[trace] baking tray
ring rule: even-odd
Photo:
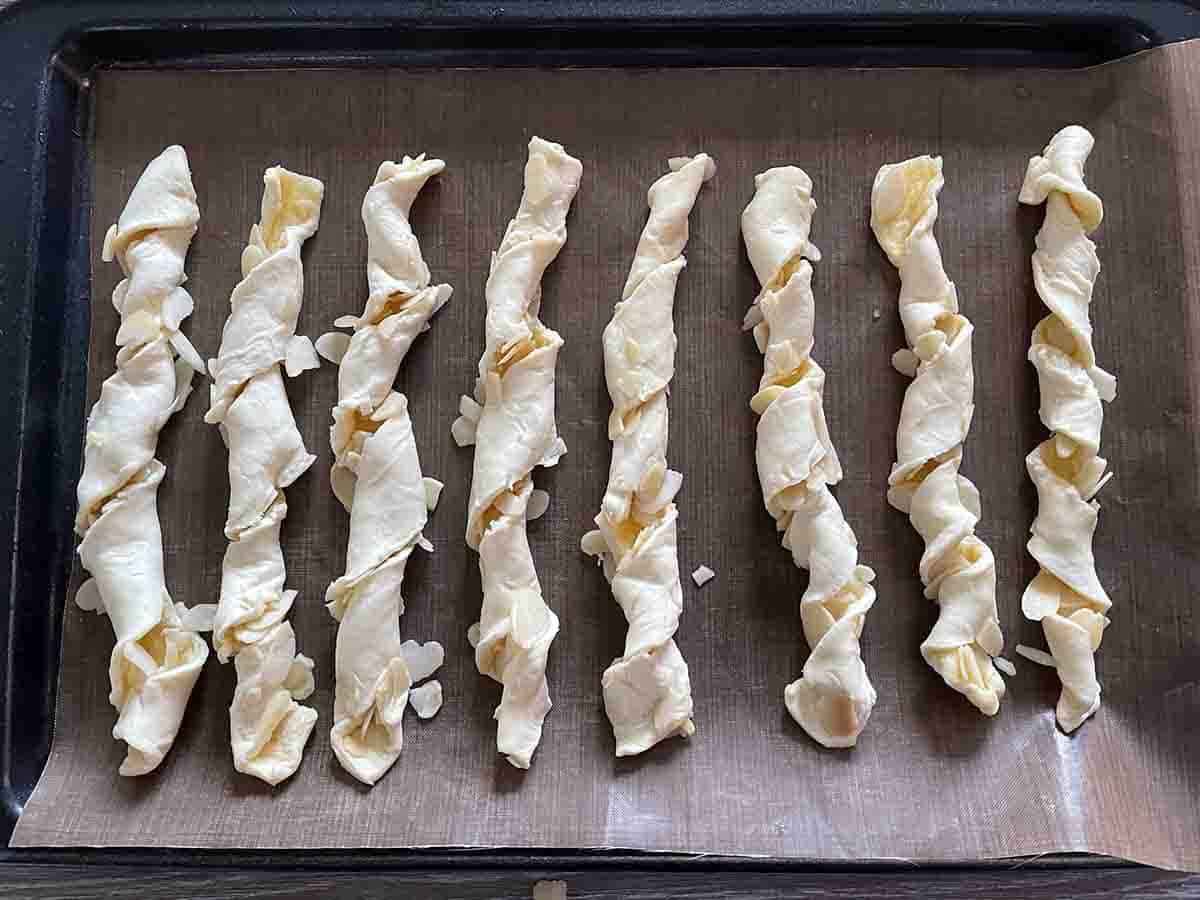
[[[101,67],[451,66],[726,65],[924,65],[1081,66],[1200,34],[1200,17],[1190,5],[1176,2],[875,2],[815,3],[573,3],[445,4],[259,2],[252,20],[234,3],[207,3],[202,10],[173,9],[152,3],[17,3],[0,16],[0,44],[10,76],[0,108],[0,176],[11,213],[0,222],[0,329],[3,342],[4,398],[11,425],[0,444],[0,467],[14,474],[0,485],[0,536],[11,547],[10,564],[0,574],[6,608],[0,627],[8,662],[0,673],[0,769],[6,837],[42,770],[52,733],[62,609],[73,544],[70,526],[79,461],[90,303],[88,145],[90,73]],[[455,855],[455,864],[559,865],[702,864],[694,858],[562,851],[554,854],[488,852]],[[66,854],[71,860],[207,860],[217,863],[297,861],[288,853],[258,854],[88,851]],[[356,853],[356,858],[427,866],[446,861],[445,853]],[[793,860],[717,861],[703,865],[782,867],[805,865]],[[20,850],[20,858],[62,859],[63,854]],[[318,864],[325,854],[306,852],[304,858]]]

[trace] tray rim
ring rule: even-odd
[[[261,68],[329,66],[530,66],[528,47],[513,49],[504,40],[552,33],[559,38],[533,66],[739,65],[750,50],[758,66],[840,65],[815,52],[822,34],[845,34],[862,42],[894,37],[900,40],[872,57],[877,65],[946,64],[936,46],[903,40],[911,25],[1023,40],[1082,25],[1085,45],[1076,63],[1106,61],[1200,34],[1200,12],[1187,0],[668,0],[592,2],[585,0],[510,0],[503,8],[478,0],[440,4],[395,0],[260,0],[253,18],[231,0],[210,1],[201,12],[153,1],[90,0],[60,8],[50,0],[21,0],[0,11],[0,46],[16,79],[9,104],[0,104],[0,190],[29,213],[0,221],[0,320],[12,324],[0,336],[9,353],[0,354],[0,402],[15,413],[15,426],[0,442],[0,464],[18,476],[0,483],[0,540],[8,541],[10,565],[0,569],[0,638],[5,664],[0,670],[0,832],[9,835],[49,753],[56,699],[62,613],[73,545],[70,529],[82,437],[65,422],[83,422],[85,362],[64,351],[88,336],[91,99],[94,72],[108,68]],[[1028,869],[1103,869],[1143,867],[1123,859],[1085,854],[932,863],[889,859],[839,861],[581,849],[468,849],[448,847],[350,851],[356,869],[594,871],[598,870],[849,873]],[[73,848],[64,850],[2,847],[0,861],[36,864],[170,865],[325,870],[346,864],[346,851]],[[681,33],[724,39],[716,46],[680,46],[655,55],[645,37]],[[454,38],[420,54],[394,45],[388,36],[407,29]],[[332,30],[343,41],[332,50],[315,48],[304,39]],[[1011,64],[1067,65],[1034,49],[1023,63],[1018,48]],[[136,55],[136,47],[168,34],[166,52]],[[14,689],[32,669],[39,683],[35,698]],[[784,38],[799,27],[815,42],[798,47]],[[32,748],[16,746],[17,733],[37,729]],[[996,64],[986,42],[975,49],[983,65]],[[62,316],[62,299],[78,298],[76,316]],[[30,609],[32,594],[48,599],[45,609]],[[849,65],[862,64],[862,47],[846,56]],[[748,48],[730,46],[734,38],[760,42]],[[285,50],[253,49],[265,40]],[[215,39],[217,52],[194,49]],[[831,46],[838,53],[856,45],[849,41]]]

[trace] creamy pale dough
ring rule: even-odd
[[[213,629],[213,645],[222,663],[234,657],[237,683],[230,709],[231,743],[235,769],[275,785],[295,773],[317,717],[316,711],[297,702],[313,692],[312,660],[296,652],[295,633],[286,618],[298,592],[284,589],[285,569],[279,534],[288,509],[283,490],[307,470],[315,458],[306,451],[286,394],[281,366],[304,340],[294,335],[303,296],[302,244],[317,230],[323,194],[322,182],[275,166],[265,172],[260,222],[253,226],[241,259],[243,277],[234,290],[217,357],[209,362],[211,402],[205,421],[218,425],[229,452],[230,502],[224,533],[229,542],[223,561],[220,596]]]
[[[613,728],[618,756],[637,755],[669,737],[693,735],[693,704],[688,667],[674,640],[683,603],[677,552],[677,508],[673,502],[683,476],[667,467],[668,419],[667,389],[674,373],[676,341],[673,312],[676,282],[687,261],[682,255],[688,236],[688,218],[702,185],[715,174],[715,164],[705,153],[670,160],[670,170],[648,189],[649,217],[640,238],[621,298],[603,335],[606,380],[613,405],[608,428],[613,447],[608,484],[596,521],[597,529],[583,536],[583,551],[598,556],[616,599],[629,623],[624,653],[605,670],[602,680],[605,709]]]
[[[111,299],[121,317],[115,373],[105,381],[87,422],[83,470],[77,489],[78,511],[74,527],[82,539],[78,549],[83,565],[92,575],[76,596],[81,607],[108,614],[117,640],[110,658],[110,701],[119,713],[112,735],[129,747],[119,774],[140,775],[155,770],[172,746],[194,686],[209,652],[204,640],[182,621],[186,610],[173,604],[165,584],[162,538],[155,500],[166,469],[154,456],[161,427],[187,401],[194,372],[203,370],[203,362],[178,328],[193,309],[193,300],[184,287],[184,261],[200,217],[185,151],[173,145],[149,163],[135,185],[117,223],[106,234],[102,259],[119,261],[124,274]]]
[[[1068,126],[1056,134],[1042,153],[1030,160],[1018,201],[1031,205],[1046,204],[1045,221],[1037,236],[1032,262],[1036,290],[1051,313],[1035,327],[1028,356],[1038,372],[1041,421],[1053,434],[1030,453],[1025,464],[1038,492],[1039,505],[1028,547],[1041,568],[1024,593],[1021,606],[1026,617],[1041,623],[1063,687],[1055,714],[1063,731],[1072,732],[1099,708],[1101,693],[1093,658],[1100,645],[1111,603],[1097,576],[1091,544],[1100,508],[1093,498],[1108,478],[1106,461],[1098,455],[1103,414],[1102,402],[1115,400],[1116,378],[1096,365],[1089,308],[1100,267],[1094,244],[1087,236],[1102,222],[1102,201],[1083,184],[1084,165],[1095,142],[1091,134],[1080,126]]]
[[[498,750],[516,767],[527,768],[541,737],[543,722],[551,707],[545,672],[549,647],[558,631],[559,621],[544,600],[527,539],[526,527],[533,490],[532,471],[537,466],[554,466],[566,450],[555,425],[555,365],[562,338],[539,319],[542,275],[566,242],[566,217],[581,180],[582,165],[557,144],[535,137],[530,141],[520,205],[493,257],[486,287],[485,349],[480,360],[474,400],[465,396],[452,431],[459,444],[476,444],[466,532],[467,544],[479,551],[483,598],[480,621],[469,631],[479,671],[503,684],[501,702],[496,711]]]
[[[973,415],[972,323],[959,312],[956,289],[945,273],[933,229],[938,213],[937,196],[944,183],[941,157],[923,156],[881,167],[873,183],[870,226],[901,278],[899,308],[908,346],[892,358],[897,370],[914,378],[906,390],[897,433],[897,459],[889,478],[888,502],[905,513],[926,544],[918,569],[927,597],[939,603],[939,619],[921,647],[922,656],[947,682],[986,715],[996,714],[1006,686],[991,659],[1002,651],[1003,639],[997,618],[995,562],[991,550],[973,533],[980,514],[979,492],[971,481],[959,473],[963,446]]]
[[[742,230],[748,254],[763,289],[745,319],[764,358],[764,373],[750,407],[761,416],[757,430],[756,460],[764,501],[797,565],[810,571],[810,580],[801,602],[801,620],[811,651],[800,678],[787,686],[784,703],[793,717],[815,740],[828,747],[853,747],[873,709],[877,697],[862,661],[859,639],[867,612],[875,601],[874,571],[858,562],[857,541],[829,487],[841,480],[842,471],[827,429],[823,405],[824,372],[812,359],[815,311],[810,260],[820,260],[818,251],[808,240],[815,204],[810,176],[795,166],[771,169],[755,177],[756,193],[742,215]]]
[[[430,286],[431,277],[408,219],[412,203],[429,178],[444,170],[444,161],[420,156],[382,164],[362,204],[362,218],[368,238],[367,270],[369,293],[363,315],[338,318],[336,325],[354,328],[338,368],[338,403],[334,409],[331,442],[335,460],[331,475],[332,488],[351,516],[345,573],[327,588],[327,607],[339,623],[335,651],[336,692],[331,742],[337,759],[356,779],[372,785],[397,761],[403,745],[402,721],[413,683],[431,675],[442,662],[441,645],[401,643],[399,621],[404,608],[401,591],[406,564],[415,546],[432,549],[421,534],[441,483],[423,477],[405,396],[391,388],[411,344],[451,295],[449,284]]]

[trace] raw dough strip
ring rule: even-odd
[[[667,468],[668,420],[667,390],[674,373],[676,338],[672,316],[676,282],[687,261],[682,255],[688,236],[688,217],[702,185],[715,174],[715,164],[706,153],[670,160],[670,170],[648,189],[649,217],[640,238],[622,296],[603,335],[606,378],[613,405],[608,428],[613,447],[608,486],[595,521],[599,529],[583,536],[583,551],[598,557],[629,626],[623,655],[610,664],[602,678],[605,709],[614,730],[617,757],[638,754],[674,735],[689,737],[695,731],[688,667],[674,640],[683,603],[677,552],[677,509],[673,500],[682,483],[682,475]]]
[[[111,298],[121,317],[115,373],[105,381],[87,422],[83,470],[77,489],[78,511],[74,527],[82,539],[78,549],[83,565],[92,575],[76,595],[79,606],[108,614],[117,639],[109,661],[110,701],[119,714],[112,736],[128,744],[120,775],[141,775],[156,769],[173,744],[192,691],[209,651],[203,639],[182,621],[183,605],[174,605],[165,585],[162,538],[155,499],[166,468],[154,458],[160,428],[187,401],[194,371],[203,370],[203,362],[178,328],[193,309],[193,300],[183,287],[185,258],[200,217],[185,150],[172,145],[149,163],[134,187],[117,223],[110,227],[103,246],[103,261],[118,260],[125,275]]]
[[[786,687],[785,707],[810,736],[826,747],[853,747],[873,709],[877,697],[861,658],[860,637],[865,617],[875,600],[874,571],[858,562],[857,540],[829,487],[841,481],[842,471],[827,429],[823,405],[824,372],[811,357],[815,312],[810,259],[819,262],[820,254],[808,239],[815,204],[810,176],[795,166],[771,169],[755,177],[756,193],[742,216],[743,237],[762,290],[746,317],[744,327],[753,329],[755,340],[764,357],[764,373],[750,407],[761,416],[757,430],[756,459],[764,502],[797,566],[810,571],[810,581],[801,601],[801,620],[811,651],[800,678]]]
[[[991,550],[973,532],[981,513],[978,490],[960,471],[963,444],[973,416],[972,323],[959,313],[956,289],[945,273],[933,229],[938,213],[937,196],[944,183],[941,157],[922,156],[880,168],[872,189],[871,228],[901,278],[899,309],[909,347],[893,355],[895,368],[914,379],[906,390],[897,433],[897,459],[889,477],[888,501],[906,514],[926,544],[919,568],[926,596],[939,602],[939,619],[921,647],[922,656],[952,688],[965,695],[983,714],[994,715],[1006,688],[991,659],[1004,649],[995,598],[995,564]]]
[[[530,141],[521,203],[493,257],[486,287],[486,348],[480,360],[474,400],[464,396],[461,416],[452,429],[458,443],[476,443],[466,536],[467,544],[479,551],[483,598],[480,622],[469,631],[479,671],[503,684],[502,698],[494,716],[498,720],[497,747],[513,766],[527,769],[541,736],[543,722],[551,707],[545,673],[549,646],[559,629],[558,619],[544,601],[527,539],[526,522],[533,488],[532,473],[535,466],[553,466],[566,450],[555,426],[555,362],[563,338],[539,320],[542,275],[566,242],[566,217],[581,180],[582,165],[557,144],[535,137]]]
[[[433,549],[422,535],[429,509],[406,397],[391,388],[411,344],[451,295],[450,285],[429,286],[430,274],[408,220],[411,205],[427,180],[444,169],[444,161],[421,156],[382,163],[361,207],[368,240],[367,268],[369,295],[362,317],[339,317],[337,325],[353,327],[354,333],[338,368],[338,404],[334,407],[331,443],[335,458],[330,480],[336,495],[351,515],[346,570],[326,591],[327,608],[339,623],[335,655],[336,691],[331,741],[336,758],[351,775],[372,785],[397,761],[403,745],[402,719],[414,678],[402,655],[399,618],[405,609],[401,592],[406,563],[415,546]]]
[[[1030,453],[1025,462],[1038,491],[1039,506],[1028,548],[1041,568],[1024,593],[1021,607],[1026,618],[1041,622],[1063,686],[1055,715],[1063,731],[1072,732],[1099,708],[1101,696],[1094,656],[1100,645],[1111,603],[1096,573],[1092,544],[1100,506],[1093,498],[1109,477],[1106,460],[1098,455],[1104,402],[1115,400],[1116,378],[1096,365],[1089,308],[1100,267],[1094,243],[1087,237],[1103,220],[1102,202],[1084,185],[1083,169],[1095,139],[1081,126],[1068,126],[1055,134],[1041,156],[1031,157],[1018,201],[1031,205],[1046,203],[1046,218],[1037,236],[1032,263],[1037,292],[1051,313],[1035,327],[1028,356],[1037,370],[1041,399],[1039,417],[1053,435]]]
[[[318,715],[315,710],[297,703],[313,692],[312,660],[296,652],[295,634],[286,617],[298,592],[284,589],[285,569],[279,538],[287,507],[283,490],[307,470],[316,457],[307,453],[288,401],[280,367],[297,338],[295,330],[303,296],[302,244],[317,230],[323,193],[322,182],[276,166],[265,171],[260,223],[253,226],[241,259],[243,278],[234,289],[217,359],[210,360],[211,402],[205,421],[218,425],[229,452],[230,502],[224,533],[230,542],[223,561],[220,596],[213,632],[213,645],[222,664],[235,657],[237,684],[230,709],[231,741],[235,769],[275,785],[295,773]]]

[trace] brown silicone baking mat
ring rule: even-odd
[[[814,858],[984,859],[1057,851],[1087,851],[1200,870],[1200,658],[1197,653],[1200,526],[1197,128],[1200,45],[1177,45],[1091,70],[537,70],[103,71],[98,76],[92,161],[94,282],[89,404],[112,368],[117,317],[108,299],[120,272],[98,260],[102,238],[146,162],[170,142],[187,147],[203,217],[186,266],[197,310],[185,328],[203,355],[214,356],[248,230],[258,215],[264,168],[277,162],[326,182],[322,227],[308,244],[301,332],[315,337],[365,301],[365,240],[358,209],[380,161],[426,151],[448,162],[416,202],[412,220],[435,279],[453,284],[455,295],[410,353],[397,384],[409,397],[424,470],[447,484],[426,533],[437,549],[409,563],[402,635],[444,643],[446,706],[432,722],[409,716],[401,761],[372,791],[345,776],[330,752],[334,623],[321,604],[326,585],[341,572],[349,521],[327,486],[333,366],[290,381],[288,391],[316,465],[289,491],[284,544],[300,649],[317,660],[319,723],[299,774],[276,790],[232,771],[226,718],[235,673],[210,659],[169,760],[145,779],[119,779],[106,667],[113,640],[108,620],[67,607],[54,745],[44,774],[17,827],[13,844],[281,848],[425,846],[619,848]],[[477,674],[465,635],[481,604],[476,558],[462,540],[472,452],[455,448],[449,429],[481,349],[488,260],[519,200],[526,144],[533,133],[562,142],[585,166],[565,248],[544,283],[543,319],[567,340],[558,365],[558,423],[570,454],[535,480],[552,494],[551,510],[529,530],[546,597],[563,623],[548,666],[554,706],[531,771],[516,772],[494,750],[497,685]],[[815,180],[817,359],[827,370],[826,411],[846,475],[837,492],[878,581],[863,647],[880,700],[856,750],[831,752],[813,744],[785,714],[781,695],[806,658],[797,607],[807,576],[794,567],[761,503],[754,465],[754,393],[762,359],[739,323],[758,289],[740,241],[739,220],[758,172],[778,164],[800,164]],[[672,156],[705,150],[718,170],[697,201],[675,308],[680,350],[671,398],[671,464],[686,476],[679,500],[685,609],[677,640],[691,667],[697,735],[618,761],[599,695],[600,672],[621,649],[625,624],[600,572],[578,549],[603,492],[609,455],[600,335],[623,283],[646,211],[645,192]],[[1099,362],[1119,375],[1118,399],[1106,411],[1103,450],[1117,476],[1105,490],[1095,557],[1115,604],[1099,658],[1105,705],[1071,738],[1054,728],[1055,674],[1015,658],[1015,643],[1043,644],[1039,627],[1021,619],[1018,598],[1036,568],[1023,549],[1036,501],[1022,458],[1041,438],[1035,370],[1024,360],[1032,327],[1043,315],[1028,264],[1042,211],[1016,205],[1025,164],[1062,125],[1087,125],[1098,139],[1086,175],[1107,206],[1097,240],[1103,267],[1093,306]],[[964,468],[983,493],[981,535],[995,551],[1005,641],[1019,669],[997,718],[981,716],[923,663],[916,649],[936,618],[916,576],[921,540],[884,496],[905,380],[888,363],[904,339],[896,311],[898,279],[868,230],[870,183],[879,164],[926,152],[944,156],[946,181],[936,235],[965,312],[975,324],[976,412]],[[168,475],[160,494],[169,584],[176,601],[216,602],[222,555],[227,459],[216,428],[203,424],[208,389],[202,384],[159,442]],[[701,591],[685,575],[704,562],[718,577]]]

